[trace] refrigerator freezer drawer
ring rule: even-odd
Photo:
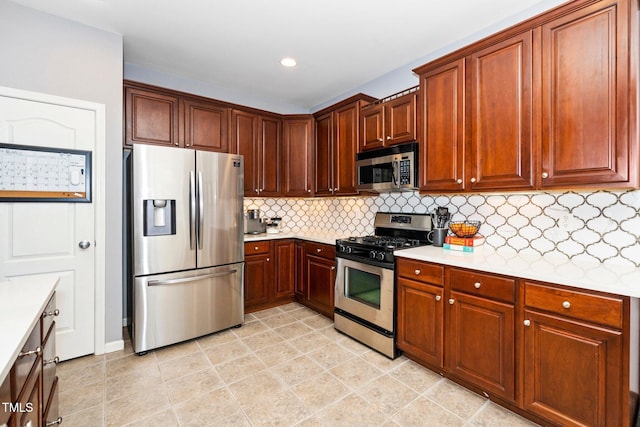
[[[176,273],[134,278],[134,313],[132,335],[134,351],[138,353],[219,331],[243,323],[244,315],[243,290],[243,262],[229,265]]]

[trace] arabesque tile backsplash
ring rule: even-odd
[[[417,192],[389,193],[366,197],[316,198],[303,199],[291,198],[266,199],[256,198],[245,198],[244,208],[259,208],[264,217],[282,217],[282,230],[287,231],[325,230],[341,233],[346,237],[373,234],[373,223],[375,212],[388,211],[411,213],[431,213],[436,206],[446,206],[452,214],[452,220],[470,219],[483,221],[479,232],[486,237],[486,244],[496,249],[545,255],[556,255],[577,260],[601,262],[640,267],[640,190],[618,191],[601,190],[593,192],[540,192],[528,194],[479,194],[421,195]]]

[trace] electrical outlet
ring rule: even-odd
[[[574,215],[569,212],[563,212],[558,219],[558,227],[560,231],[568,232],[573,231],[575,227],[576,219]]]

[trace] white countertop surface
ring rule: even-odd
[[[447,250],[440,247],[426,246],[395,251],[395,255],[400,257],[466,268],[487,272],[564,285],[580,288],[639,298],[640,294],[640,269],[632,266],[626,266],[576,261],[555,257],[497,251],[485,246],[477,252],[469,253]]]
[[[34,327],[39,320],[44,309],[55,289],[59,276],[52,274],[12,278],[0,282],[0,384],[7,377],[12,366]]]
[[[345,233],[340,233],[332,231],[320,230],[312,230],[308,231],[288,232],[273,233],[273,234],[268,233],[254,234],[245,234],[244,242],[278,239],[299,239],[332,245],[335,245],[335,240],[348,237]]]

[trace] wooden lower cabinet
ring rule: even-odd
[[[336,273],[335,246],[311,242],[306,242],[304,246],[304,260],[303,265],[297,264],[302,271],[303,283],[296,285],[299,287],[298,296],[298,301],[318,312],[332,319],[334,310],[334,293]],[[302,255],[302,251],[297,253]]]
[[[274,240],[275,264],[275,279],[274,284],[275,288],[274,293],[276,299],[281,298],[290,298],[294,295],[295,287],[295,242],[292,240]]]

